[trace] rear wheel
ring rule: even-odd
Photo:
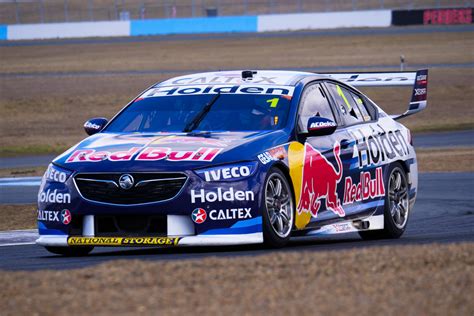
[[[74,257],[77,256],[84,256],[88,254],[92,251],[94,247],[84,246],[86,247],[55,247],[45,246],[46,250],[52,253],[61,255],[66,256]]]
[[[409,214],[409,187],[406,173],[400,163],[395,163],[390,166],[389,171],[390,172],[386,189],[384,219],[384,230],[364,231],[359,232],[359,235],[364,239],[380,239],[387,238],[392,239],[399,238],[404,232],[406,228]]]
[[[268,174],[265,183],[264,190],[264,201],[265,209],[263,212],[263,229],[264,241],[267,246],[274,247],[283,247],[288,243],[293,226],[294,218],[294,204],[292,191],[284,174],[278,168],[272,168]]]

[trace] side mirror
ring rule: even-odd
[[[329,119],[317,116],[316,116],[309,118],[307,126],[308,135],[311,136],[323,136],[333,134],[337,127],[337,124],[333,121]]]
[[[109,121],[105,118],[92,118],[85,122],[84,127],[85,131],[88,135],[92,135],[97,133],[101,131],[106,125]]]

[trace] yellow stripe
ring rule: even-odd
[[[178,245],[180,238],[178,237],[69,237],[67,241],[69,246],[83,246],[87,245],[96,246],[122,246],[126,245],[137,246],[147,245],[168,246],[174,246]]]
[[[339,85],[335,85],[337,86],[337,90],[338,94],[342,97],[346,104],[349,110],[349,112],[352,108],[350,104],[344,94],[342,90]]]

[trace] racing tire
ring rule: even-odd
[[[405,171],[400,163],[397,162],[390,165],[389,170],[389,175],[386,186],[384,212],[384,229],[380,230],[366,231],[360,231],[359,234],[361,238],[365,240],[388,239],[396,239],[402,236],[406,228],[410,211],[409,192],[409,186],[407,176]]]
[[[263,215],[263,230],[264,244],[269,247],[274,248],[280,248],[286,245],[290,238],[293,227],[294,219],[294,200],[292,190],[285,175],[277,168],[272,168],[268,173],[264,184],[263,201],[264,208]]]
[[[56,247],[46,246],[45,249],[50,252],[56,254],[71,257],[87,256],[93,249],[94,247],[89,246],[73,247]]]

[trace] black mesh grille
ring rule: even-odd
[[[153,215],[149,216],[145,215],[119,215],[115,216],[105,215],[95,216],[95,236],[100,237],[112,236],[116,237],[151,236],[167,236],[167,220],[166,216],[159,216]]]
[[[179,173],[129,173],[134,179],[134,184],[132,188],[128,189],[122,189],[119,185],[119,180],[123,173],[97,174],[83,173],[75,175],[75,181],[80,192],[84,198],[94,201],[116,204],[121,204],[125,205],[132,204],[139,204],[153,202],[157,202],[173,198],[180,191],[186,180],[186,175]]]
[[[73,214],[71,223],[67,226],[69,226],[69,235],[72,236],[80,236],[82,235],[83,225],[83,220],[84,216],[82,215],[74,215]]]

